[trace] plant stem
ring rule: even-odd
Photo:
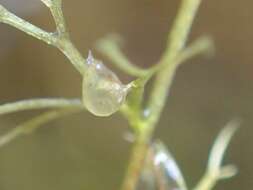
[[[17,16],[9,11],[1,5],[0,6],[0,22],[10,25],[32,36],[51,45],[56,44],[57,40],[53,33],[49,33],[30,23]]]
[[[0,106],[0,115],[17,112],[20,111],[35,109],[52,108],[84,108],[82,103],[79,99],[75,99],[55,98],[42,98],[40,99],[33,99],[17,101],[17,102],[8,103],[1,105]]]
[[[61,0],[57,0],[55,1],[47,1],[51,12],[54,18],[56,25],[56,32],[54,33],[47,32],[40,28],[26,21],[12,13],[5,8],[0,4],[0,22],[10,25],[36,38],[47,43],[48,44],[56,47],[63,52],[73,65],[76,69],[82,75],[86,68],[85,65],[85,60],[77,49],[70,40],[69,35],[66,28],[64,19],[61,7]]]
[[[182,0],[182,4],[175,22],[172,28],[172,30],[168,40],[168,44],[164,54],[159,64],[164,65],[157,74],[157,75],[149,102],[148,108],[151,113],[146,121],[146,125],[149,129],[151,134],[159,118],[162,110],[166,103],[166,101],[169,91],[171,85],[177,68],[180,64],[175,60],[180,53],[184,47],[194,18],[198,8],[201,0]]]
[[[32,132],[40,126],[51,121],[61,117],[75,113],[76,113],[82,110],[81,108],[67,108],[63,109],[62,109],[50,111],[46,112],[27,121],[22,124],[19,125],[13,129],[9,131],[9,132],[2,136],[0,136],[0,147],[4,146],[5,145],[18,137],[18,136],[28,134]]]
[[[131,155],[125,178],[122,185],[122,190],[135,190],[139,179],[143,164],[144,164],[145,159],[148,148],[148,144],[147,142],[151,139],[147,139],[147,136],[143,133],[138,136],[136,141],[133,146],[131,153]]]
[[[200,181],[193,190],[211,190],[216,184],[219,180],[232,177],[237,173],[237,169],[234,165],[230,165],[222,166],[222,162],[224,157],[224,155],[233,136],[241,123],[237,120],[234,120],[230,122],[221,130],[214,143],[210,152],[207,168],[204,175]]]
[[[62,9],[62,0],[42,0],[42,2],[46,4],[49,8],[54,19],[56,27],[56,34],[58,41],[55,45],[70,61],[79,72],[82,76],[86,68],[85,67],[85,60],[81,54],[74,45],[71,40],[67,29],[65,20]]]
[[[76,69],[81,75],[83,75],[87,67],[86,68],[85,59],[83,57],[71,41],[67,38],[63,39],[61,39],[57,45],[58,49],[67,57]]]
[[[144,77],[148,74],[148,70],[139,67],[131,63],[128,59],[123,53],[120,48],[120,44],[119,42],[120,40],[118,36],[114,35],[110,35],[98,41],[96,44],[97,49],[103,54],[109,58],[112,63],[113,64],[114,64],[120,69],[130,75],[138,77]]]
[[[56,25],[57,33],[63,37],[66,38],[68,38],[68,34],[69,36],[67,29],[65,21],[63,14],[62,7],[62,0],[51,0],[51,2],[48,7],[49,7],[50,10],[54,19]]]
[[[174,75],[178,65],[179,65],[176,59],[179,54],[183,48],[187,39],[189,31],[198,8],[201,0],[183,0],[179,12],[177,16],[170,35],[168,40],[168,44],[164,54],[159,64],[164,65],[158,73],[157,71],[157,75],[149,102],[148,109],[149,115],[145,118],[140,126],[140,133],[137,137],[136,143],[134,145],[128,168],[126,174],[125,179],[123,183],[122,190],[135,190],[139,177],[141,173],[142,167],[143,162],[146,156],[147,148],[146,148],[152,137],[152,133],[159,118],[162,110],[166,102],[166,99],[168,95],[168,91],[171,85],[172,81]]]

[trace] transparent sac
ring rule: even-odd
[[[156,142],[152,144],[151,144],[149,148],[142,172],[139,180],[138,185],[136,190],[186,190],[186,186],[182,175],[174,159],[164,145],[160,142]]]
[[[93,57],[90,51],[86,62],[88,66],[83,76],[83,82],[82,86],[83,92],[83,102],[86,107],[89,111],[95,115],[100,116],[108,116],[119,110],[120,106],[124,103],[127,93],[129,89],[129,86],[122,84],[118,77],[101,62],[93,58]]]

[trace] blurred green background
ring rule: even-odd
[[[219,130],[231,119],[239,116],[243,121],[241,128],[231,144],[224,162],[235,163],[240,169],[239,175],[231,180],[220,182],[216,190],[228,189],[233,190],[250,190],[253,186],[253,127],[253,92],[252,88],[253,76],[253,61],[252,52],[253,36],[252,13],[253,1],[249,0],[240,1],[234,0],[203,0],[192,30],[190,41],[204,34],[212,35],[216,45],[216,55],[211,59],[206,59],[202,57],[194,58],[178,70],[165,111],[157,128],[155,136],[163,140],[174,154],[183,171],[187,181],[191,188],[203,173],[207,159],[209,148]],[[131,144],[124,140],[123,136],[128,130],[127,122],[118,114],[108,118],[98,118],[88,113],[82,113],[77,115],[66,117],[42,127],[31,135],[22,137],[0,149],[0,190],[90,190],[118,190],[122,180],[129,156]],[[94,50],[95,41],[109,33],[119,33],[125,40],[124,51],[132,61],[140,66],[147,67],[155,63],[164,49],[166,38],[180,1],[174,0],[81,0],[71,1],[63,0],[66,19],[74,42],[85,56],[89,48]],[[33,97],[80,97],[81,79],[79,75],[64,56],[59,51],[8,26],[0,24],[0,85],[1,89],[0,98],[1,103]],[[20,16],[48,30],[53,30],[54,26],[49,11],[37,0],[1,0],[0,2]],[[3,134],[19,123],[40,112],[31,111],[0,117],[0,133]],[[126,82],[130,80],[128,76],[118,72],[121,79]],[[96,52],[95,57],[106,60]]]

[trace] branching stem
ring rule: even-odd
[[[146,69],[141,68],[133,64],[124,56],[115,40],[116,39],[104,39],[99,42],[97,47],[104,54],[119,68],[130,75],[138,77],[132,84],[132,95],[130,99],[121,109],[136,133],[136,141],[134,144],[129,164],[124,181],[122,186],[122,190],[135,190],[142,168],[155,126],[165,105],[174,76],[179,65],[186,60],[198,54],[207,52],[212,46],[211,41],[207,38],[201,38],[196,41],[186,48],[185,47],[189,32],[201,0],[183,0],[181,5],[170,34],[168,38],[167,46],[159,62],[153,67]],[[50,10],[55,22],[56,27],[56,31],[52,33],[44,30],[18,17],[0,5],[0,22],[10,25],[46,43],[58,48],[70,61],[82,76],[87,68],[84,58],[71,41],[66,25],[62,9],[62,0],[41,0]],[[64,108],[64,109],[47,112],[19,126],[11,131],[0,139],[0,146],[5,144],[21,134],[25,134],[35,129],[40,125],[59,117],[85,108],[79,99],[63,99],[57,98],[55,99],[36,99],[26,100],[0,105],[0,114],[4,114],[33,109],[52,108]],[[225,140],[223,141],[219,138],[212,151],[207,172],[201,182],[194,190],[208,190],[215,185],[216,181],[221,178],[226,177],[234,173],[233,167],[224,167],[220,168],[220,162],[223,154],[227,144],[234,132],[228,128],[223,134],[228,136],[223,136]],[[154,84],[147,105],[143,108],[143,99],[144,87],[146,83],[153,76],[155,76]],[[213,171],[214,162],[218,167]]]
[[[149,113],[144,119],[142,123],[138,123],[141,130],[139,135],[137,138],[137,144],[133,148],[129,166],[126,175],[125,180],[122,187],[122,190],[135,190],[140,174],[147,149],[145,148],[151,139],[154,128],[158,120],[165,103],[168,93],[169,87],[170,87],[177,68],[179,64],[176,62],[176,58],[182,50],[185,45],[189,31],[198,8],[201,0],[182,0],[182,4],[180,8],[179,12],[177,16],[170,35],[169,35],[167,48],[159,64],[166,65],[166,67],[162,68],[157,74],[147,110]]]
[[[1,5],[0,6],[0,22],[10,25],[32,36],[38,39],[47,43],[48,44],[53,45],[57,43],[57,38],[52,34],[54,33],[49,33],[30,23],[15,15],[9,11]]]
[[[167,65],[157,73],[156,78],[149,102],[148,109],[150,110],[150,114],[147,120],[145,125],[149,128],[150,132],[148,133],[152,133],[154,127],[158,120],[162,110],[165,105],[169,90],[177,68],[179,65],[177,61],[176,62],[177,57],[183,49],[185,45],[192,23],[198,8],[201,0],[183,0],[181,7],[177,16],[170,35],[168,39],[168,44],[164,54],[159,64]]]
[[[211,150],[209,157],[209,159],[206,171],[204,175],[200,181],[194,189],[195,190],[211,190],[216,184],[219,180],[228,178],[232,177],[237,173],[237,169],[234,165],[230,165],[222,166],[222,163],[225,152],[231,139],[235,133],[238,128],[240,124],[238,120],[234,120],[230,122],[229,122],[219,134],[215,141],[215,142]]]
[[[61,6],[62,5],[61,0],[51,1],[42,1],[49,7],[52,14],[54,18],[56,25],[56,32],[53,33],[44,31],[44,30],[30,23],[15,15],[9,11],[0,4],[0,22],[10,25],[36,38],[47,43],[48,44],[57,47],[60,51],[64,53],[80,74],[83,74],[86,68],[85,65],[85,60],[80,53],[73,44],[69,37],[69,35],[66,28]]]

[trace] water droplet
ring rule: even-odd
[[[88,57],[86,61],[88,66],[84,74],[83,79],[83,102],[86,107],[89,111],[95,115],[100,116],[108,116],[119,110],[120,106],[124,103],[127,93],[130,87],[121,83],[121,82],[115,74],[105,66],[102,62],[97,60],[93,57],[90,51]]]

